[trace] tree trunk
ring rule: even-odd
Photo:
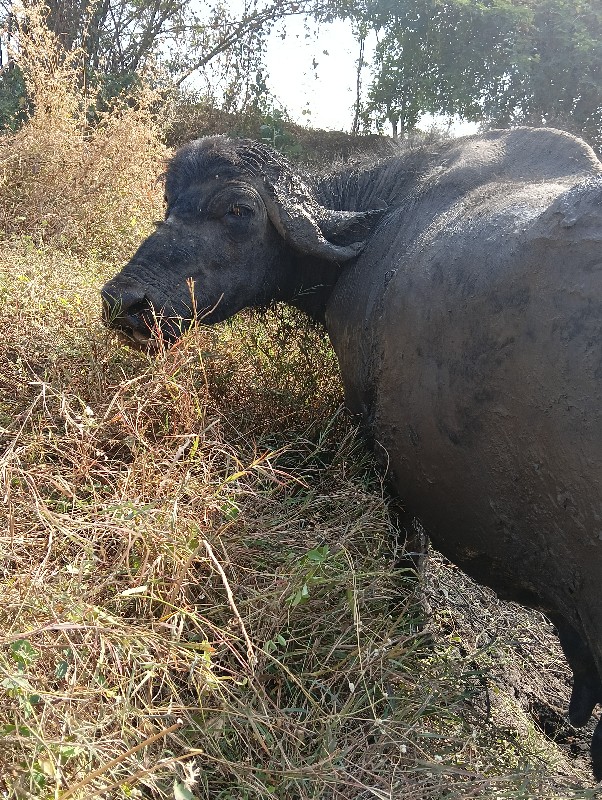
[[[364,64],[364,58],[365,36],[361,34],[360,39],[360,49],[357,62],[356,79],[356,97],[354,107],[354,117],[351,131],[353,135],[358,135],[359,131],[361,104],[361,74]]]

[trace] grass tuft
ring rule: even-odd
[[[23,72],[33,109],[30,119],[16,134],[0,136],[0,230],[5,238],[29,236],[34,245],[51,244],[65,251],[99,259],[123,258],[129,254],[161,207],[160,188],[156,183],[157,167],[166,152],[160,141],[162,123],[157,111],[162,102],[158,93],[142,86],[133,96],[116,98],[108,111],[100,112],[94,105],[94,96],[89,94],[79,51],[65,51],[57,38],[45,25],[46,10],[43,4],[35,2],[16,10],[19,48],[13,58]]]

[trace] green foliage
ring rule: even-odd
[[[511,34],[522,29],[526,10],[505,0],[490,5],[472,0],[427,0],[392,2],[381,0],[371,8],[369,18],[372,27],[382,31],[375,55],[374,76],[364,117],[375,117],[377,123],[387,120],[404,132],[415,127],[421,114],[426,111],[444,114],[458,114],[468,119],[483,119],[483,96],[498,92],[507,68],[507,50]]]
[[[484,114],[497,124],[515,124],[520,123],[557,125],[582,135],[602,148],[602,7],[597,0],[530,0],[525,5],[528,12],[523,31],[513,39],[504,82],[497,95],[493,91],[483,96]]]
[[[286,602],[293,608],[308,601],[310,597],[310,593],[311,587],[325,581],[325,565],[327,564],[330,551],[329,545],[323,545],[310,549],[299,561],[302,570],[299,585],[295,586],[294,592],[288,597]]]
[[[31,644],[28,640],[20,639],[11,644],[9,647],[10,654],[17,664],[20,670],[24,670],[39,657],[39,653]]]
[[[263,119],[259,129],[261,142],[262,141],[267,143],[290,158],[297,159],[302,155],[302,148],[300,143],[290,131],[287,127],[287,117],[280,109],[268,108],[263,114]]]
[[[113,107],[116,99],[125,96],[134,98],[141,89],[143,83],[139,74],[133,71],[112,73],[95,72],[91,77],[91,88],[95,95],[93,107],[96,115],[104,113]]]
[[[339,13],[352,17],[363,36],[368,28],[377,31],[379,36],[373,67],[373,79],[364,113],[364,124],[381,126],[386,120],[403,133],[413,128],[423,112],[462,116],[467,119],[500,125],[523,124],[554,124],[584,135],[602,145],[599,131],[602,117],[602,7],[597,0],[431,0],[376,0],[372,3],[346,4]]]
[[[0,73],[0,133],[16,131],[27,119],[31,111],[30,105],[22,72],[15,63]]]

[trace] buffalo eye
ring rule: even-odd
[[[251,217],[253,213],[253,209],[245,205],[238,203],[234,203],[229,207],[227,215],[240,218],[247,218]]]

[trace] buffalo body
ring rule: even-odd
[[[282,299],[325,324],[338,357],[350,409],[362,416],[400,496],[446,556],[503,597],[544,610],[553,619],[575,678],[569,714],[573,724],[585,724],[602,695],[602,165],[588,146],[571,136],[545,128],[490,133],[398,155],[373,166],[309,180],[278,155],[260,144],[215,138],[193,141],[174,156],[166,175],[167,218],[103,291],[107,322],[139,346],[146,346],[157,333],[171,342],[195,315],[207,323],[217,322],[248,306],[263,306]],[[594,772],[602,778],[602,725],[598,723],[592,745]]]

